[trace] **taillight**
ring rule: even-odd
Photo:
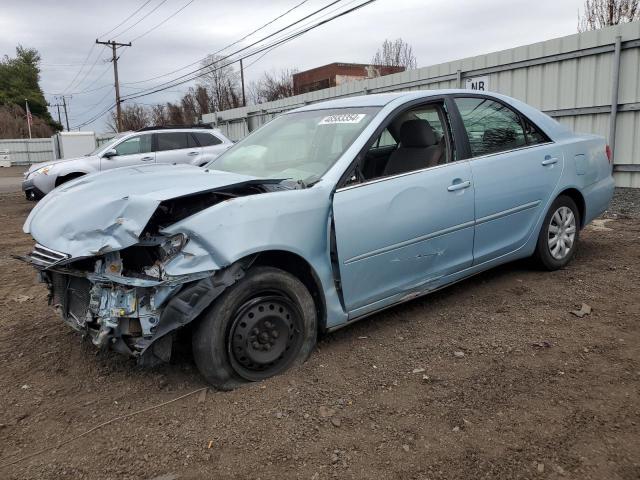
[[[607,144],[605,148],[605,152],[609,163],[610,165],[612,162],[612,152],[610,146]]]

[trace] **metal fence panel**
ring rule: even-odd
[[[310,103],[347,96],[394,91],[405,91],[463,87],[465,79],[480,76],[489,76],[490,90],[517,98],[547,113],[577,131],[595,133],[609,137],[616,38],[621,36],[620,69],[618,87],[615,145],[616,182],[621,186],[640,186],[640,21],[620,25],[523,46],[376,78],[351,82],[338,86],[276,101],[204,115],[202,121],[206,123],[215,123],[233,140],[240,139],[281,112]]]
[[[17,165],[24,165],[46,161],[50,161],[54,159],[54,151],[52,139],[48,138],[46,139],[20,139],[0,140],[0,151],[5,150],[9,152],[9,157],[12,164]]]

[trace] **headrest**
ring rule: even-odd
[[[400,142],[402,147],[417,148],[423,148],[435,145],[437,141],[435,133],[428,121],[421,119],[406,120],[401,126],[400,131]]]

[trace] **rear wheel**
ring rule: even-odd
[[[220,389],[228,390],[250,381],[258,381],[274,376],[307,359],[315,344],[317,328],[317,317],[314,302],[306,287],[293,275],[273,267],[256,267],[248,272],[244,278],[224,292],[206,313],[194,331],[192,340],[195,361],[201,373],[211,384]]]
[[[579,211],[575,203],[570,197],[561,195],[554,201],[545,218],[539,236],[534,256],[540,265],[549,270],[557,270],[567,265],[574,256],[579,236],[580,216]]]

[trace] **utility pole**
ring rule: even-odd
[[[67,112],[66,101],[64,94],[60,96],[58,96],[54,97],[57,103],[51,106],[53,106],[57,108],[58,118],[58,124],[59,122],[61,126],[62,125],[60,108],[62,106],[64,109],[65,119],[66,121],[67,131],[69,131],[69,124]],[[62,99],[62,103],[60,103],[60,99]],[[64,130],[64,125],[63,128]]]
[[[63,103],[63,107],[65,116],[67,131],[70,131],[69,123],[68,118],[67,110],[66,99],[64,95],[62,97]]]
[[[246,105],[245,91],[245,87],[243,69],[243,62],[241,58],[239,62],[240,64],[241,83],[242,89],[242,104],[244,108]]]
[[[53,106],[57,107],[58,121],[59,124],[62,125],[61,119],[60,106],[62,106],[58,103],[57,103]]]
[[[112,47],[112,60],[114,68],[115,96],[116,94],[116,115],[117,127],[118,131],[121,131],[121,102],[120,98],[119,85],[117,64],[118,58],[115,50],[119,47],[129,47],[133,44],[130,42],[126,44],[122,43],[118,43],[114,41],[109,41],[103,42],[96,39],[96,44],[109,45]]]

